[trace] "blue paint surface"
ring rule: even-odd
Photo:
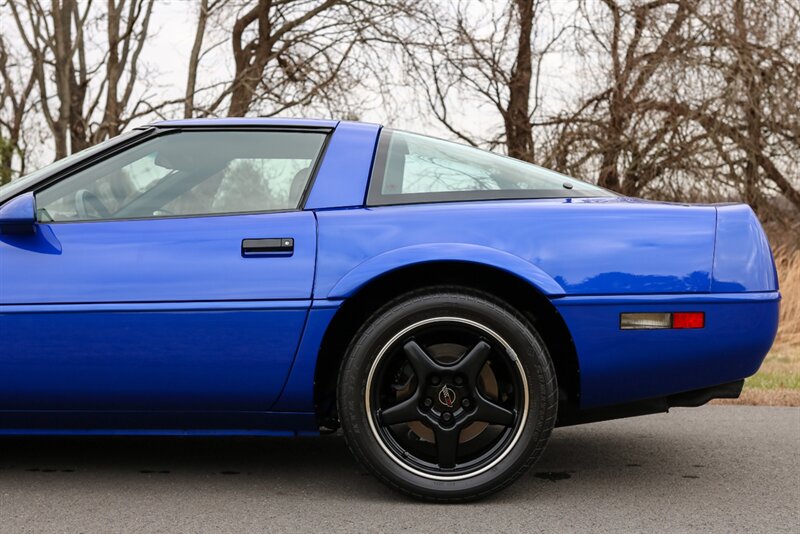
[[[369,208],[363,205],[381,127],[349,122],[279,119],[228,119],[158,123],[157,128],[323,128],[333,130],[302,211],[104,222],[37,224],[33,235],[0,234],[0,435],[29,433],[217,435],[294,435],[316,431],[314,383],[318,352],[341,305],[369,283],[400,268],[432,262],[471,262],[515,275],[549,298],[572,334],[580,366],[580,403],[589,408],[672,394],[738,380],[754,373],[771,345],[777,326],[779,292],[769,245],[755,216],[747,206],[690,206],[616,198],[562,199],[471,202]],[[620,331],[619,313],[648,311],[704,311],[706,329],[678,331]],[[240,251],[243,238],[294,237],[292,255],[244,258]],[[0,208],[10,213],[20,193],[12,192]]]
[[[305,206],[306,210],[313,210],[349,207],[359,207],[363,205],[380,129],[378,125],[348,122],[341,122],[330,139]]]
[[[767,239],[759,222],[750,208],[745,205],[726,205],[718,207],[717,234],[714,262],[714,279],[712,283],[712,292],[778,291],[777,275]]]
[[[0,382],[0,405],[5,410],[95,410],[99,408],[124,411],[171,410],[268,410],[282,389],[304,325],[308,301],[294,305],[262,303],[259,307],[248,303],[240,307],[229,306],[220,310],[200,310],[168,304],[150,305],[144,310],[135,308],[124,311],[95,304],[89,312],[82,306],[76,310],[52,309],[40,304],[35,312],[20,311],[14,306],[0,311],[3,328]]]
[[[30,223],[35,219],[35,200],[32,193],[27,193],[18,196],[11,201],[7,202],[0,207],[0,225],[16,225]]]
[[[0,235],[0,253],[2,257],[0,304],[30,304],[253,300],[310,299],[315,265],[316,241],[316,224],[313,212],[291,212],[270,214],[39,224],[36,236]],[[260,257],[243,257],[241,251],[243,238],[294,237],[294,253],[290,256]]]
[[[702,293],[710,290],[716,217],[715,208],[636,202],[622,198],[564,199],[476,202],[385,207],[319,213],[319,255],[315,295],[339,298],[348,296],[366,281],[379,274],[409,264],[430,261],[464,260],[494,266],[516,273],[548,296],[592,294],[669,293]]]
[[[591,408],[668,395],[734,381],[750,376],[757,371],[772,344],[778,326],[779,295],[775,292],[745,294],[681,295],[595,297],[567,297],[553,302],[572,333],[579,359],[581,391],[581,407]],[[705,329],[671,330],[619,330],[620,314],[632,312],[705,312]]]

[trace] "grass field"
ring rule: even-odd
[[[780,279],[780,287],[782,295],[780,325],[775,345],[757,374],[746,381],[744,391],[739,399],[714,401],[721,404],[741,404],[783,406],[800,406],[800,249],[790,253],[786,248],[780,248],[775,251],[775,257]]]

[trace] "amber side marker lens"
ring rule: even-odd
[[[620,316],[620,328],[624,330],[679,329],[695,329],[704,328],[705,324],[705,317],[704,312],[667,312],[659,313],[647,312],[645,313],[622,313]]]

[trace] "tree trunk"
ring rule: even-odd
[[[533,26],[534,6],[535,0],[515,0],[519,21],[519,31],[517,52],[514,69],[512,73],[509,85],[509,99],[508,106],[504,119],[508,152],[509,156],[530,162],[534,161],[532,129],[530,118],[530,92],[532,77],[532,50],[531,46]]]
[[[55,159],[60,159],[66,156],[69,150],[68,141],[68,134],[73,101],[71,93],[72,55],[71,23],[72,9],[72,0],[52,0],[55,71],[55,84],[59,103],[58,120],[52,129],[55,139]]]
[[[201,0],[200,9],[193,46],[190,55],[184,103],[184,118],[191,118],[194,116],[195,104],[195,95],[198,69],[200,60],[209,12],[208,0]]]
[[[747,97],[743,99],[744,112],[743,116],[746,126],[746,145],[742,147],[746,154],[743,200],[757,211],[759,200],[759,166],[757,156],[762,150],[761,132],[760,101],[761,84],[759,83],[757,66],[753,64],[753,51],[748,50],[748,32],[745,17],[743,0],[736,0],[734,4],[735,44],[737,51],[738,70],[743,79],[743,84]]]
[[[241,117],[245,116],[251,107],[256,87],[259,82],[259,75],[255,73],[255,69],[251,68],[247,68],[238,73],[233,85],[233,89],[231,93],[231,99],[227,115],[230,117]]]
[[[243,116],[249,111],[264,68],[271,54],[270,39],[270,30],[269,13],[271,6],[271,0],[259,0],[258,4],[236,20],[232,34],[232,41],[235,66],[235,75],[232,85],[228,116],[233,117]],[[243,45],[243,38],[246,30],[254,21],[257,25],[258,39]]]
[[[12,177],[12,162],[14,150],[13,144],[8,140],[0,138],[0,185],[4,185],[10,182]]]
[[[106,94],[106,104],[101,128],[105,128],[107,137],[114,137],[119,134],[119,126],[118,121],[121,111],[119,107],[118,96],[119,82],[121,71],[119,52],[119,36],[121,13],[124,3],[115,6],[114,0],[108,0],[108,12],[107,31],[109,50],[106,65],[106,77],[107,81]]]

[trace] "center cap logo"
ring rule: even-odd
[[[454,391],[445,384],[439,392],[438,397],[440,403],[448,408],[452,408],[455,402],[456,396]]]

